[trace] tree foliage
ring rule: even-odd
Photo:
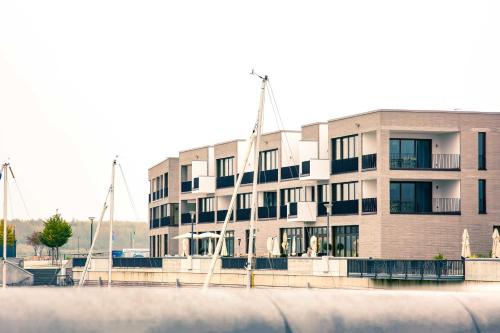
[[[7,225],[7,244],[10,246],[12,246],[16,240],[15,235],[14,229],[12,225]],[[4,223],[3,219],[1,220],[0,221],[0,244],[3,244],[3,237]]]
[[[56,249],[56,257],[58,257],[58,248],[66,244],[68,240],[72,235],[72,228],[59,214],[55,214],[46,221],[44,223],[44,228],[41,234],[40,241],[46,246],[52,249],[52,250]],[[54,256],[54,251],[52,251],[52,252]]]
[[[42,239],[41,241],[42,236],[42,232],[38,231],[33,231],[30,235],[26,237],[26,240],[27,244],[33,247],[35,254],[35,256],[40,255],[41,255],[41,250],[43,246]]]

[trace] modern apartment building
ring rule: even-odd
[[[361,114],[303,126],[301,131],[279,131],[262,135],[258,171],[258,219],[256,223],[255,248],[257,255],[267,255],[267,237],[279,237],[281,242],[285,232],[295,251],[289,246],[288,255],[299,255],[306,252],[312,235],[318,238],[320,254],[326,252],[328,218],[333,255],[381,258],[431,258],[439,253],[450,259],[460,257],[462,230],[469,229],[472,253],[489,255],[493,229],[500,226],[500,113],[433,111],[377,110]],[[241,139],[181,152],[178,158],[170,158],[150,169],[150,229],[151,253],[156,256],[181,253],[180,243],[173,240],[174,236],[193,230],[197,233],[219,231],[226,215],[238,172],[244,164],[247,143]],[[256,168],[251,157],[245,169],[234,212],[231,217],[226,238],[227,254],[236,256],[247,254],[253,173]],[[205,254],[208,250],[208,239],[197,240],[192,253]],[[161,184],[168,184],[168,196],[165,191]]]

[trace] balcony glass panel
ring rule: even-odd
[[[215,218],[215,213],[214,211],[211,211],[207,212],[200,212],[198,216],[199,222],[200,223],[207,223],[214,222]]]
[[[160,219],[160,226],[162,227],[169,226],[170,224],[170,218],[168,217],[164,217]]]
[[[288,216],[297,216],[297,202],[290,202],[289,205],[289,212]]]
[[[353,172],[358,171],[358,157],[352,157],[354,158],[349,158],[336,160],[332,160],[331,163],[331,168],[332,174],[344,173],[349,172]]]
[[[276,182],[278,181],[278,169],[270,169],[272,170],[260,171],[259,173],[259,177],[258,182],[259,184],[263,183]]]
[[[347,200],[343,201],[334,201],[332,204],[332,215],[341,215],[358,214],[358,201],[360,200]]]
[[[216,180],[216,187],[219,189],[223,188],[234,187],[234,176],[232,175],[230,176],[225,176],[217,177]]]
[[[182,182],[181,183],[181,192],[191,192],[192,188],[192,182],[190,181],[184,181]]]
[[[184,224],[188,224],[192,223],[191,221],[191,217],[190,213],[182,213],[181,216],[181,223]],[[195,215],[193,223],[194,222],[196,222],[196,217]]]
[[[291,166],[283,167],[281,169],[281,180],[292,179],[298,178],[299,176],[299,165],[293,165],[295,166]]]
[[[218,210],[217,213],[217,221],[224,221],[226,217],[228,210]],[[231,214],[230,221],[234,220],[233,219],[234,214]]]
[[[242,209],[237,209],[236,215],[237,219],[237,221],[246,221],[250,220],[250,216],[251,210],[250,208],[246,208]]]
[[[329,202],[318,202],[317,207],[317,216],[326,216],[327,214],[327,208],[324,206]]]
[[[287,218],[287,205],[281,205],[280,208],[280,218]]]
[[[199,178],[197,177],[193,179],[193,186],[192,186],[194,190],[195,190],[199,189]]]
[[[275,206],[271,206],[267,207],[258,207],[258,218],[261,219],[276,218],[277,214],[277,207]]]
[[[377,165],[377,154],[369,154],[367,155],[363,155],[362,158],[362,168],[363,170],[372,169],[376,169]]]
[[[304,161],[303,160],[302,165],[301,175],[309,175],[310,173],[310,161]]]

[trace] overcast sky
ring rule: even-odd
[[[299,130],[300,125],[380,108],[500,110],[500,1],[247,1],[101,1],[1,1],[0,9],[0,161],[10,158],[31,218],[46,218],[58,209],[68,219],[98,216],[110,181],[111,163],[115,155],[119,155],[140,219],[147,220],[147,168],[181,150],[247,136],[254,122],[258,103],[259,81],[248,74],[252,68],[269,75],[285,127]],[[136,220],[135,216],[118,173],[116,219]],[[9,217],[28,218],[12,182],[12,210]],[[265,128],[269,130],[278,128],[268,103]]]

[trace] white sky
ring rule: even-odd
[[[58,208],[66,219],[98,216],[109,183],[112,157],[119,155],[141,219],[147,219],[147,169],[167,156],[176,156],[180,150],[247,136],[254,122],[257,105],[259,81],[248,74],[253,67],[259,72],[268,74],[286,127],[299,130],[300,125],[379,108],[465,109],[491,111],[500,110],[500,1],[247,1],[100,1],[0,1],[0,161],[10,158],[31,216],[46,218]],[[134,220],[135,216],[118,177],[116,218]],[[13,186],[11,217],[27,218]],[[268,106],[266,129],[276,129],[274,118]]]

